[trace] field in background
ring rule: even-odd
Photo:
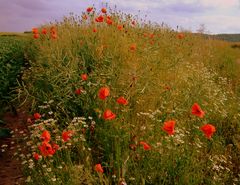
[[[24,36],[25,37],[30,35],[26,33],[16,32],[0,32],[0,36],[3,37],[19,37]]]
[[[219,34],[215,35],[209,36],[215,39],[216,39],[232,42],[240,42],[240,34]]]
[[[26,143],[25,147],[19,149],[15,156],[22,161],[27,183],[34,184],[109,184],[238,184],[240,179],[239,159],[240,155],[240,139],[239,132],[240,108],[239,104],[240,90],[240,48],[232,47],[233,43],[208,39],[203,35],[198,35],[186,32],[175,32],[168,28],[139,22],[136,17],[107,10],[107,13],[92,10],[83,13],[80,17],[72,15],[57,23],[34,29],[31,39],[25,44],[15,45],[3,52],[6,57],[1,59],[4,78],[0,80],[5,83],[13,83],[1,91],[5,95],[13,91],[15,103],[18,99],[19,106],[33,115],[25,123],[29,125],[27,135],[22,130],[12,134],[23,135],[21,142]],[[216,130],[209,138],[201,129],[207,124],[214,125]],[[196,102],[205,114],[197,117],[192,110]],[[4,71],[8,65],[17,67],[16,73],[11,74]],[[28,66],[21,75],[22,67],[27,60]],[[12,89],[16,85],[15,79],[19,79],[19,87]],[[0,36],[0,42],[7,39]],[[17,75],[21,76],[20,80]]]
[[[1,84],[0,89],[0,100],[1,98],[0,107],[0,116],[5,110],[4,109],[8,107],[9,108],[10,103],[13,98],[14,93],[14,88],[18,85],[17,80],[21,79],[21,75],[23,74],[24,66],[25,66],[27,62],[24,57],[25,47],[28,40],[27,39],[27,35],[22,33],[5,33],[1,32],[0,35],[0,80]]]

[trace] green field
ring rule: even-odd
[[[0,69],[2,81],[5,85],[1,86],[1,93],[4,105],[12,99],[20,108],[28,111],[32,116],[27,120],[28,132],[27,136],[19,130],[17,134],[23,135],[21,142],[26,143],[15,156],[22,162],[27,184],[67,184],[71,185],[84,184],[132,184],[137,185],[176,184],[185,185],[240,184],[240,178],[240,71],[240,49],[232,47],[233,43],[209,38],[201,34],[195,34],[188,32],[177,32],[165,27],[142,23],[133,16],[117,12],[106,15],[98,16],[90,12],[80,16],[71,16],[57,23],[34,29],[28,41],[28,36],[0,37],[1,64]],[[4,97],[14,90],[13,98]],[[27,61],[27,67],[22,68]],[[194,105],[199,105],[198,110]]]
[[[1,98],[0,105],[0,114],[3,112],[5,108],[9,108],[10,103],[11,105],[11,100],[14,99],[14,94],[16,94],[15,90],[16,86],[18,86],[17,80],[21,79],[20,78],[23,73],[24,67],[25,66],[27,62],[24,56],[25,46],[27,42],[27,38],[26,34],[8,33],[0,33],[0,80],[1,84],[0,89],[0,100]]]

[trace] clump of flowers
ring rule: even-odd
[[[143,149],[147,151],[151,149],[151,146],[145,142],[143,141],[142,140],[139,144],[143,146]]]
[[[70,131],[63,131],[62,134],[62,139],[65,143],[66,142],[71,139],[71,138],[74,133],[72,130],[68,130]]]
[[[99,98],[103,100],[104,100],[110,95],[110,91],[108,87],[103,87],[101,88],[100,89],[98,95]]]
[[[198,117],[203,118],[205,114],[203,110],[201,108],[197,103],[194,103],[192,107],[192,114]]]
[[[164,125],[162,129],[170,135],[173,135],[175,131],[174,130],[174,129],[176,122],[172,120],[164,122]]]
[[[128,101],[122,96],[118,98],[117,101],[118,104],[127,105],[128,103]]]
[[[41,28],[43,29],[39,32],[38,28],[32,28],[33,38],[35,39],[39,39],[40,37],[43,38],[47,36],[47,33],[51,34],[50,35],[49,37],[52,39],[57,39],[57,31],[55,27],[53,25],[49,30],[49,32],[47,28]]]
[[[34,113],[34,119],[37,120],[41,118],[41,114],[39,113]]]
[[[112,120],[116,118],[116,114],[114,114],[110,109],[106,109],[108,110],[105,110],[103,114],[103,118],[106,120]]]
[[[103,173],[104,171],[101,164],[96,164],[95,167],[95,171],[99,173]]]
[[[204,133],[204,136],[205,134],[206,138],[211,139],[212,136],[216,131],[215,125],[214,127],[212,124],[206,124],[204,125],[199,129]]]

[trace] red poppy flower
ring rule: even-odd
[[[131,51],[135,51],[136,49],[136,44],[134,43],[130,45],[130,49]]]
[[[128,103],[128,101],[122,96],[118,98],[117,101],[118,104],[127,105]]]
[[[95,29],[94,27],[93,32],[96,33],[97,31],[96,27]]]
[[[104,171],[101,165],[102,164],[96,164],[95,167],[95,171],[101,173],[105,172]]]
[[[119,25],[118,24],[117,29],[121,31],[122,29],[123,31],[123,25]]]
[[[52,143],[52,147],[56,152],[59,148],[59,145],[55,143]]]
[[[81,74],[81,77],[83,81],[86,81],[88,77],[87,74]]]
[[[85,15],[82,15],[82,19],[87,20],[88,16],[87,18],[87,15],[83,14]]]
[[[43,132],[41,136],[41,139],[45,142],[49,142],[51,138],[51,137],[50,133],[46,130],[44,131]]]
[[[97,22],[103,22],[104,21],[104,17],[101,15],[95,18],[96,23]]]
[[[110,91],[108,87],[104,87],[100,88],[98,95],[100,99],[104,100],[110,95]]]
[[[57,34],[56,28],[53,26],[50,28],[50,33],[53,34]]]
[[[183,39],[185,37],[183,33],[180,33],[177,35],[178,39]]]
[[[52,39],[57,39],[57,34],[56,33],[52,33],[51,36]]]
[[[171,87],[167,85],[163,88],[165,88],[165,90],[171,90]]]
[[[62,138],[64,142],[68,141],[68,139],[69,141],[73,134],[73,131],[69,130],[71,131],[66,131],[62,132]]]
[[[41,118],[41,115],[38,113],[34,113],[34,119],[37,120]]]
[[[42,156],[50,156],[52,155],[57,151],[51,146],[52,145],[47,142],[43,142],[41,143],[43,144],[38,147],[41,152]]]
[[[42,34],[45,34],[43,35],[47,34],[47,29],[45,28],[42,29]]]
[[[133,25],[137,24],[136,23],[134,20],[130,23]]]
[[[38,153],[34,153],[33,156],[35,160],[39,160],[40,159],[40,155]]]
[[[36,28],[32,28],[32,33],[34,34],[38,34],[38,29]]]
[[[194,103],[192,107],[192,114],[201,118],[203,118],[205,114],[204,112],[197,103]]]
[[[146,149],[146,151],[151,149],[151,146],[145,142],[143,141],[141,141],[140,143],[143,147],[145,151]]]
[[[36,33],[32,36],[36,39],[37,39],[41,36],[37,33]]]
[[[199,129],[205,134],[205,138],[206,136],[209,140],[212,136],[216,131],[216,130],[215,126],[214,126],[210,124],[206,124],[204,125]]]
[[[86,11],[89,13],[93,10],[93,7],[88,7]]]
[[[78,95],[80,95],[82,93],[82,89],[80,88],[79,88],[75,90],[75,94]]]
[[[155,35],[154,34],[150,34],[149,36],[150,38],[154,38]]]
[[[113,23],[113,22],[109,17],[108,19],[107,17],[106,22],[108,25],[112,25]]]
[[[164,122],[164,125],[162,129],[170,135],[173,135],[175,131],[174,132],[174,127],[176,122],[172,120]]]
[[[107,109],[103,114],[103,118],[106,120],[112,120],[116,118],[116,114],[115,114],[109,109]]]
[[[103,13],[107,13],[107,12],[106,8],[102,8],[101,11]]]

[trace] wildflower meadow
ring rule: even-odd
[[[11,132],[12,136],[18,135],[14,158],[20,161],[23,171],[25,184],[53,185],[57,184],[74,185],[82,184],[103,185],[115,184],[120,185],[171,185],[175,184],[184,185],[203,185],[240,184],[240,64],[234,61],[240,58],[239,49],[231,48],[227,42],[211,39],[201,33],[192,33],[183,29],[174,30],[164,24],[158,25],[108,7],[100,9],[90,6],[80,15],[71,14],[60,21],[51,23],[32,29],[25,51],[25,57],[28,62],[28,66],[24,71],[16,87],[13,101],[17,103],[19,108],[27,111],[29,117],[24,123],[26,130],[15,130]]]

